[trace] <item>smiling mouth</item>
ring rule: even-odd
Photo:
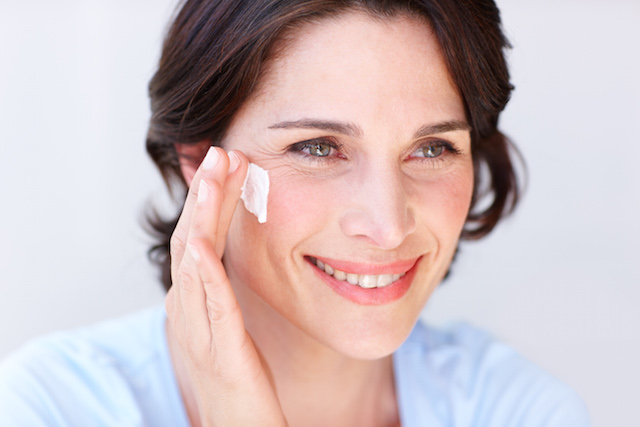
[[[389,286],[404,276],[406,272],[395,274],[368,275],[352,273],[339,270],[313,257],[309,257],[309,260],[318,268],[339,281],[343,281],[355,286],[358,286],[365,289],[382,288]]]

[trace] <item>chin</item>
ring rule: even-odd
[[[367,342],[362,342],[362,340],[354,346],[353,343],[345,345],[345,348],[337,350],[342,354],[353,359],[364,360],[378,360],[389,356],[395,352],[402,344],[406,340],[408,334],[399,339],[387,340],[378,339]]]
[[[354,359],[365,360],[375,360],[387,357],[396,351],[404,342],[411,332],[419,316],[416,316],[412,319],[406,319],[399,325],[397,317],[394,322],[384,321],[377,322],[372,319],[365,325],[361,324],[357,326],[345,327],[337,326],[340,330],[324,339],[320,339],[327,346],[344,355]]]

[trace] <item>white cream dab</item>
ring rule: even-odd
[[[265,223],[267,220],[267,205],[269,189],[269,179],[268,172],[255,164],[249,162],[247,175],[241,189],[242,191],[241,199],[243,200],[245,208],[257,217],[259,223]]]

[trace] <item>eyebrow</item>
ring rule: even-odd
[[[363,133],[360,127],[351,123],[312,119],[302,119],[295,121],[286,121],[274,124],[268,128],[271,129],[290,129],[294,128],[301,129],[318,129],[343,134],[354,137],[361,137]]]
[[[417,139],[436,134],[462,130],[463,131],[470,131],[471,127],[468,123],[454,120],[430,125],[426,125],[420,128],[414,135],[414,139]]]
[[[362,129],[358,126],[352,123],[313,119],[309,119],[305,118],[300,120],[279,122],[269,127],[269,129],[315,129],[334,132],[354,137],[361,137],[363,133]],[[470,131],[471,127],[468,123],[454,120],[422,126],[414,135],[414,140],[435,134],[461,130]]]

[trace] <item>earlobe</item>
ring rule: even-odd
[[[178,143],[174,144],[177,153],[181,171],[187,185],[189,187],[198,168],[211,144],[207,141],[193,144],[184,144]]]

